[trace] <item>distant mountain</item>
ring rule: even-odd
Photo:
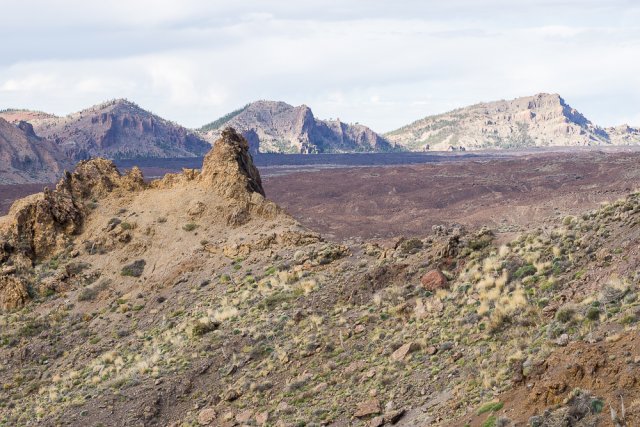
[[[45,112],[29,110],[25,109],[7,109],[3,110],[0,110],[0,117],[11,123],[17,124],[22,121],[30,122],[35,120],[50,119],[56,118],[56,116]]]
[[[60,177],[64,169],[71,169],[72,164],[54,143],[40,138],[34,133],[33,128],[29,123],[23,121],[16,125],[0,117],[0,184],[35,183],[46,183],[53,182]]]
[[[92,157],[104,157],[109,159],[190,157],[203,156],[212,146],[195,133],[181,126],[157,116],[126,100],[119,99],[107,102],[64,117],[34,117],[28,121],[33,124],[36,134],[56,143],[67,156],[74,160],[86,159]]]
[[[510,148],[548,146],[628,145],[640,143],[640,129],[630,127],[625,125],[613,128],[602,128],[594,124],[579,112],[570,106],[557,94],[538,94],[507,101],[481,103],[442,114],[426,117],[394,131],[388,133],[384,136],[394,143],[413,151],[457,149]]]
[[[315,118],[310,108],[305,105],[295,107],[283,102],[269,101],[257,101],[232,112],[199,129],[206,135],[208,140],[214,141],[225,127],[233,127],[244,135],[250,143],[252,151],[284,153],[358,152],[391,151],[396,148],[384,138],[365,126],[358,124],[349,124],[336,120],[320,120]]]

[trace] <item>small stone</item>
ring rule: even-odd
[[[293,412],[293,408],[286,402],[282,401],[277,405],[276,409],[276,413],[277,412],[280,414],[288,414]]]
[[[316,393],[320,393],[324,391],[328,388],[328,384],[325,382],[324,382],[317,385],[313,388],[313,392]]]
[[[255,415],[255,420],[258,425],[265,425],[269,420],[269,412],[265,411],[266,412],[259,413]]]
[[[213,408],[206,408],[202,410],[201,410],[198,415],[198,421],[199,425],[204,426],[212,425],[211,424],[216,418],[216,414]]]
[[[429,346],[425,351],[426,354],[428,355],[432,355],[436,354],[438,350],[437,349],[435,346]]]
[[[569,341],[569,337],[567,333],[560,335],[556,341],[556,345],[563,347],[568,345]]]
[[[231,402],[237,400],[240,396],[241,395],[237,390],[233,389],[230,389],[226,394],[224,398],[227,402]]]
[[[354,332],[357,334],[363,333],[365,330],[365,326],[361,324],[357,324],[354,330]]]
[[[369,427],[381,427],[383,426],[385,421],[383,416],[378,416],[374,418],[372,418],[369,422]]]
[[[415,350],[415,345],[411,342],[410,342],[403,345],[393,352],[391,356],[391,359],[395,361],[400,361],[404,360],[407,355],[412,351]]]
[[[372,399],[359,403],[354,414],[355,417],[360,418],[365,417],[371,415],[375,415],[380,413],[380,402],[376,399]]]
[[[390,411],[385,413],[384,416],[384,420],[389,423],[394,424],[395,424],[400,421],[405,414],[405,410],[403,409],[398,409],[400,410]]]
[[[253,411],[249,409],[245,410],[246,411],[241,412],[236,415],[235,420],[239,423],[247,423],[252,419],[253,415]]]

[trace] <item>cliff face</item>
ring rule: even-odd
[[[54,143],[40,138],[35,134],[32,126],[26,122],[19,122],[16,126],[0,117],[0,184],[31,183],[44,183],[51,182],[58,178],[64,169],[70,167],[71,163],[65,157]]]
[[[156,116],[125,100],[115,100],[63,117],[44,118],[32,120],[36,133],[41,136],[56,143],[72,160],[80,160],[92,157],[103,157],[113,159],[121,158],[170,157],[191,157],[204,155],[209,149],[210,145],[194,133],[176,124]]]
[[[227,126],[233,127],[242,133],[252,143],[252,148],[264,152],[294,153],[341,152],[390,151],[395,148],[386,140],[365,126],[345,123],[338,121],[326,121],[315,118],[310,108],[304,105],[295,107],[283,102],[265,101],[257,101],[232,114],[225,116],[225,120],[219,120],[215,122],[216,128],[205,132],[210,140],[218,137],[223,129]],[[204,129],[208,129],[212,126],[205,126]]]
[[[604,129],[594,124],[579,112],[570,106],[558,94],[537,94],[537,95],[506,101],[482,103],[434,116],[424,118],[385,135],[390,140],[413,151],[419,151],[427,149],[445,150],[450,147],[471,149],[494,148],[513,148],[543,146],[583,146],[640,143],[640,130],[627,127],[612,128]]]

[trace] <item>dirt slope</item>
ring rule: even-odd
[[[487,228],[436,227],[428,234],[376,244],[372,241],[331,243],[305,228],[266,198],[246,140],[231,130],[225,132],[205,159],[201,173],[191,169],[146,184],[137,169],[124,176],[107,160],[84,161],[53,190],[16,202],[9,215],[0,219],[0,326],[0,423],[13,426],[96,425],[180,426],[291,425],[378,426],[521,425],[532,415],[540,425],[605,425],[611,417],[606,408],[620,404],[619,390],[624,390],[625,415],[618,425],[637,425],[636,387],[639,363],[634,345],[638,322],[638,245],[640,241],[640,193],[595,209],[534,226],[504,243],[497,241],[495,233]]]

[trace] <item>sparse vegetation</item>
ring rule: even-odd
[[[137,260],[132,263],[127,265],[122,268],[121,273],[122,276],[140,277],[142,274],[146,265],[146,260]]]
[[[182,226],[183,230],[190,232],[198,228],[198,225],[194,223],[188,223]]]

